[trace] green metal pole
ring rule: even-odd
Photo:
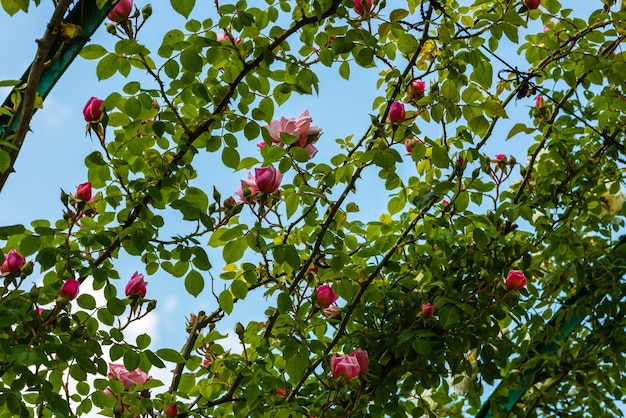
[[[102,23],[113,7],[112,0],[107,1],[101,9],[97,7],[96,0],[79,0],[68,14],[63,23],[80,26],[82,30],[81,35],[64,41],[59,35],[47,58],[51,62],[43,71],[37,91],[43,100],[63,74]],[[15,118],[11,126],[7,126],[12,118],[3,114],[0,118],[0,136],[7,129],[14,131],[19,123],[19,119]],[[21,78],[21,83],[10,92],[2,105],[9,108],[13,108],[11,97],[18,87],[22,86],[27,81],[30,70],[30,66]]]
[[[557,351],[560,346],[559,342],[568,338],[575,329],[579,326],[586,316],[580,317],[576,315],[576,305],[580,303],[587,303],[591,306],[595,306],[600,302],[604,295],[595,293],[596,286],[583,287],[578,293],[567,300],[550,320],[546,328],[554,328],[554,342],[537,344],[536,350],[528,355],[526,361],[543,354]],[[483,404],[475,418],[489,418],[494,415],[491,407],[493,395],[502,389],[504,385],[509,389],[506,403],[499,405],[498,412],[507,414],[511,411],[527,390],[529,386],[528,382],[529,378],[538,372],[544,366],[544,361],[539,361],[536,367],[528,369],[516,376],[514,381],[507,381],[505,385],[506,376]],[[608,256],[609,260],[619,260],[625,263],[624,254],[619,254],[625,251],[626,235],[621,237],[619,241],[613,248]],[[607,278],[612,279],[614,275],[623,275],[625,270],[623,265],[606,274]]]

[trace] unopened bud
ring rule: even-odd
[[[157,302],[156,300],[150,300],[147,307],[147,312],[149,312],[155,309],[156,308]]]
[[[237,322],[237,323],[235,326],[235,332],[242,340],[245,332],[245,328],[241,322]]]
[[[30,299],[34,301],[35,301],[38,299],[39,295],[39,289],[35,286],[33,286],[30,291],[29,294]]]
[[[114,35],[117,33],[116,25],[111,23],[105,23],[105,27],[107,32]]]
[[[142,9],[141,11],[142,17],[144,20],[148,18],[152,15],[152,8],[151,4],[146,4]]]

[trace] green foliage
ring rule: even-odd
[[[4,256],[15,248],[43,279],[29,291],[28,268],[4,274],[0,300],[0,416],[78,416],[99,411],[108,416],[154,416],[175,402],[180,413],[195,416],[277,417],[330,416],[475,416],[495,382],[503,382],[490,399],[494,416],[505,416],[504,408],[524,374],[524,395],[509,406],[518,416],[560,416],[560,409],[577,416],[616,416],[624,384],[623,258],[620,247],[610,254],[617,233],[623,229],[624,127],[626,123],[624,29],[626,13],[613,4],[589,13],[556,0],[547,0],[530,12],[517,1],[376,2],[373,11],[357,16],[350,1],[331,0],[216,3],[217,11],[197,8],[194,0],[171,0],[172,11],[185,18],[184,27],[166,29],[154,52],[142,43],[139,22],[113,27],[118,37],[113,48],[90,44],[81,51],[101,81],[121,73],[127,83],[104,99],[105,117],[89,126],[102,148],[84,157],[95,199],[87,203],[63,191],[64,214],[57,221],[0,227]],[[147,275],[157,275],[165,282],[182,278],[185,290],[207,308],[187,319],[186,342],[150,351],[151,337],[144,333],[127,342],[124,329],[157,308],[150,296],[118,294],[120,258],[130,255]],[[293,125],[307,123],[286,105],[295,97],[310,97],[309,112],[314,115],[316,93],[335,88],[333,77],[374,95],[368,126],[355,126],[345,139],[323,126],[323,137],[311,126],[271,133],[283,110]],[[352,380],[332,375],[332,353],[350,354],[359,348],[368,351],[369,367]],[[171,383],[153,379],[129,384],[109,368],[115,362],[131,372],[173,368]],[[226,199],[220,177],[199,168],[206,159],[244,180],[240,196]],[[219,321],[237,318],[240,307],[251,302],[265,298],[264,314],[221,335]],[[270,166],[285,174],[279,188],[261,192],[246,174]],[[67,278],[79,279],[82,291],[72,303],[58,295]],[[529,282],[522,290],[509,290],[504,282],[509,270],[522,270]],[[386,120],[391,102],[403,102],[407,119],[394,125]],[[340,299],[328,307],[316,289],[328,283]],[[1,1],[7,14],[28,10],[29,2]],[[386,212],[372,214],[367,199],[385,199]],[[565,339],[558,326],[572,323],[574,317],[582,320]],[[373,68],[378,78],[371,87],[358,78]],[[0,171],[8,167],[7,153],[0,149]],[[87,292],[88,286],[104,295],[104,304]],[[349,108],[336,119],[352,124]],[[246,143],[263,139],[266,145],[258,149]],[[528,150],[519,161],[512,148]],[[434,314],[422,310],[425,304],[433,304]],[[576,301],[559,312],[563,300]],[[160,3],[157,13],[172,13]]]

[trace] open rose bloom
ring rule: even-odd
[[[120,381],[124,386],[125,390],[129,390],[135,386],[140,384],[141,385],[145,384],[145,383],[152,378],[146,373],[137,367],[134,371],[128,371],[123,365],[119,364],[115,364],[109,363],[110,371],[108,375],[111,378]]]
[[[312,120],[307,109],[297,118],[289,118],[281,117],[278,119],[273,119],[270,123],[265,126],[272,140],[272,143],[276,145],[285,145],[281,134],[285,134],[296,138],[291,146],[295,146],[303,148],[311,158],[315,156],[317,151],[313,144],[316,143],[321,132],[321,128],[311,125]]]

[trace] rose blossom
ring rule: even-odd
[[[118,23],[127,20],[131,13],[133,8],[133,0],[119,0],[118,2],[112,10],[107,17],[111,20]]]
[[[73,300],[78,296],[80,283],[77,279],[70,278],[65,281],[62,286],[60,290],[60,296],[69,298],[69,300]]]
[[[527,280],[524,275],[524,273],[520,270],[510,270],[505,280],[505,287],[509,290],[519,290],[523,288],[527,284]]]
[[[170,418],[174,418],[178,415],[176,403],[172,403],[165,409],[164,414],[166,417]]]
[[[337,300],[337,295],[328,284],[323,284],[316,289],[316,297],[317,295],[316,301],[319,306],[323,308],[327,308]]]
[[[125,292],[126,296],[130,298],[134,298],[138,297],[140,298],[144,298],[146,294],[146,288],[148,283],[144,279],[144,275],[137,272],[135,272],[130,279],[125,287]]]
[[[256,199],[256,195],[259,189],[256,184],[256,180],[254,176],[249,172],[246,180],[241,180],[240,188],[234,193],[240,198],[240,202],[247,203],[254,203]]]
[[[11,249],[8,254],[4,256],[4,260],[0,268],[2,273],[11,273],[15,274],[20,272],[22,267],[24,266],[26,262],[25,258],[20,255],[15,249]]]
[[[216,40],[220,42],[231,42],[231,40],[226,33],[216,33]],[[236,40],[235,38],[235,44],[241,44],[242,40],[237,38]]]
[[[388,117],[388,121],[392,123],[397,124],[404,122],[406,118],[406,114],[405,112],[404,105],[400,102],[395,101],[391,105],[389,109]]]
[[[297,138],[294,146],[303,147],[311,159],[317,153],[317,149],[313,145],[317,140],[321,132],[321,128],[311,125],[312,120],[307,109],[296,119],[292,118],[287,119],[283,116],[278,119],[273,119],[270,123],[265,125],[268,132],[273,143],[277,145],[282,145],[281,132]]]
[[[121,382],[124,386],[125,390],[128,390],[138,384],[144,384],[152,378],[140,369],[136,368],[133,372],[129,371],[121,364],[115,364],[109,363],[110,371],[108,375],[110,378],[115,379]]]
[[[79,200],[87,202],[91,200],[92,194],[92,186],[90,181],[83,183],[78,186],[76,192],[76,198]]]
[[[84,107],[83,111],[83,115],[86,122],[98,122],[102,116],[103,112],[102,108],[103,100],[95,97],[91,97],[88,101]]]
[[[334,378],[338,378],[343,375],[347,381],[348,381],[359,375],[360,371],[360,367],[356,357],[354,356],[333,354],[331,358],[331,373]]]
[[[275,193],[279,188],[284,174],[272,166],[267,166],[269,167],[257,168],[255,170],[255,180],[256,186],[259,191],[266,193]]]
[[[348,355],[343,355],[333,354],[331,358],[331,373],[335,379],[341,376],[344,376],[348,381],[359,375],[364,375],[367,371],[369,363],[367,351],[361,349],[357,349],[352,353]]]
[[[358,15],[362,16],[367,13],[371,12],[373,8],[373,1],[371,0],[352,0],[354,1],[354,5],[353,9]]]
[[[496,154],[495,156],[495,160],[499,162],[508,160],[507,159],[507,155],[505,154]]]
[[[425,303],[427,304],[423,304],[421,310],[422,318],[427,319],[431,318],[433,316],[434,312],[434,306],[429,303]]]

